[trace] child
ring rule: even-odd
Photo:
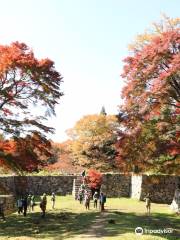
[[[147,214],[150,215],[151,203],[150,194],[148,193],[146,197],[144,199],[146,204]]]

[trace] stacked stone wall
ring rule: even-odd
[[[131,182],[131,197],[134,198],[138,198],[136,199],[142,200],[146,197],[148,193],[150,194],[152,202],[161,203],[165,203],[170,204],[172,201],[174,196],[175,190],[180,182],[180,176],[162,175],[132,175]]]
[[[14,210],[15,212],[15,200],[13,195],[0,195],[0,203],[3,203],[3,207],[5,215],[12,213]]]
[[[148,175],[143,175],[142,178],[141,193],[140,200],[143,200],[148,192],[150,193],[151,198],[153,202],[160,203],[166,203],[170,204],[172,201],[174,196],[175,190],[180,182],[180,175],[178,178],[178,176],[158,175],[154,175],[146,176]]]
[[[5,177],[1,176],[0,179],[0,195],[2,194],[9,193],[13,193],[14,195],[15,191],[14,176],[9,176]]]
[[[73,180],[77,177],[72,175],[70,176],[20,176],[4,177],[0,177],[0,184],[4,187],[11,193],[17,196],[18,195],[22,195],[27,193],[31,193],[35,195],[42,195],[43,193],[52,194],[50,193],[54,192],[57,194],[62,195],[71,194],[72,192]]]
[[[140,200],[143,200],[147,193],[150,193],[153,202],[162,203],[166,203],[170,204],[173,198],[175,190],[180,182],[180,176],[162,175],[136,175],[114,174],[103,174],[103,182],[101,190],[106,193],[107,197],[129,197],[136,198]],[[20,195],[27,193],[31,193],[35,195],[41,195],[44,193],[51,194],[53,191],[57,194],[62,195],[71,194],[73,189],[73,181],[78,178],[78,176],[72,175],[66,176],[18,176],[0,177],[0,186],[5,189],[11,194],[15,196]],[[0,189],[0,194],[4,194]]]
[[[103,183],[101,187],[101,190],[109,197],[129,197],[130,195],[131,180],[131,176],[130,175],[118,174],[104,174],[103,177]]]

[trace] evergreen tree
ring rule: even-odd
[[[102,106],[102,108],[100,112],[100,115],[107,115],[106,111],[104,106]]]

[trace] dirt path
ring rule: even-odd
[[[76,237],[70,239],[77,240],[84,239],[84,240],[88,239],[93,240],[98,240],[102,237],[106,235],[106,230],[104,228],[105,224],[107,220],[108,212],[103,212],[98,216],[97,216],[92,225],[88,230],[87,228],[87,232],[84,234],[82,234]]]

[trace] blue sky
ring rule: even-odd
[[[102,105],[104,105],[108,114],[116,113],[121,100],[120,97],[120,92],[123,85],[123,81],[120,76],[123,65],[122,61],[129,53],[127,47],[138,33],[143,33],[145,29],[149,27],[152,22],[157,22],[160,18],[161,13],[164,13],[171,17],[178,17],[180,8],[180,0],[153,0],[149,1],[141,0],[0,0],[0,21],[1,25],[0,34],[0,44],[6,44],[18,40],[24,42],[32,48],[38,58],[48,57],[55,61],[56,69],[61,72],[64,79],[62,89],[65,94],[56,109],[57,115],[47,122],[56,128],[56,134],[51,137],[55,141],[63,141],[66,137],[64,131],[74,125],[83,115],[96,113],[100,112]]]

